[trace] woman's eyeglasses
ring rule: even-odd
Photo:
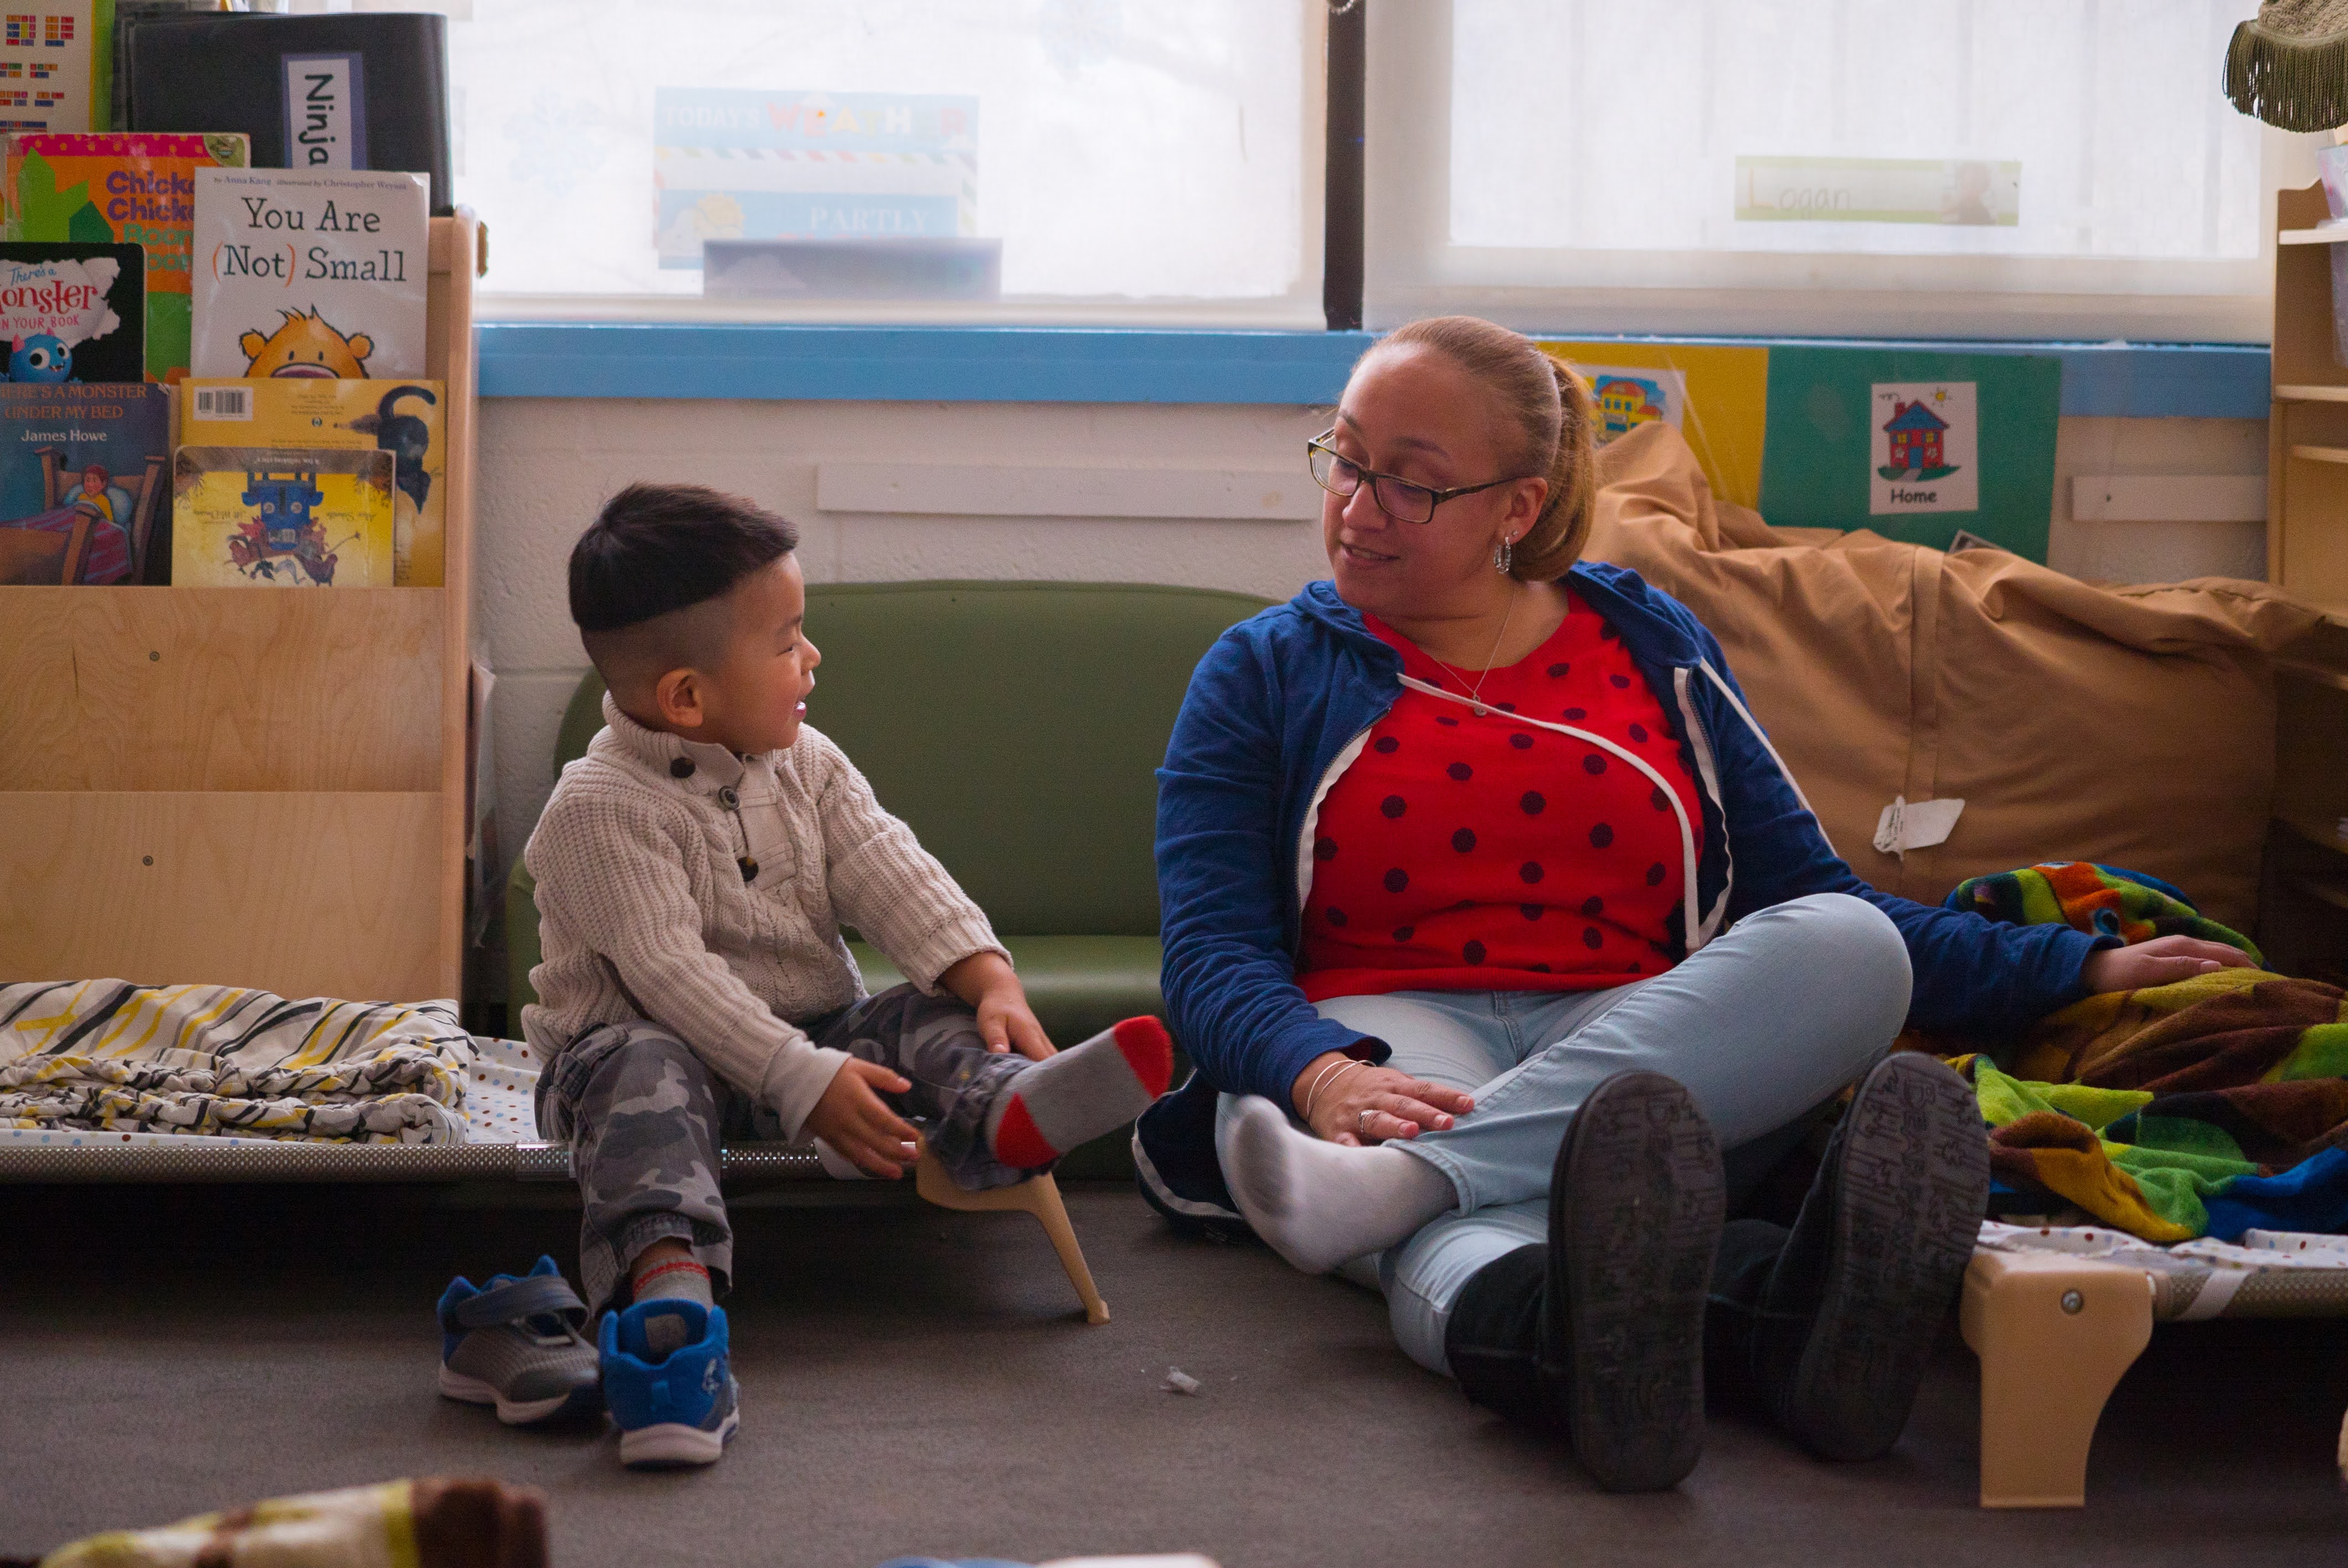
[[[1447,500],[1511,483],[1524,477],[1506,477],[1476,485],[1443,489],[1433,488],[1388,474],[1369,470],[1344,457],[1325,443],[1334,430],[1307,441],[1308,460],[1313,478],[1322,488],[1342,499],[1353,497],[1366,481],[1372,486],[1373,499],[1382,511],[1397,521],[1418,524],[1430,522],[1436,507]]]

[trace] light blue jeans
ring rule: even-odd
[[[1727,1154],[1733,1178],[1746,1165],[1754,1180],[1798,1137],[1804,1117],[1857,1078],[1889,1047],[1906,1017],[1911,987],[1909,956],[1895,925],[1873,905],[1842,894],[1807,896],[1753,914],[1665,974],[1596,992],[1412,992],[1328,999],[1317,1011],[1393,1046],[1389,1067],[1474,1094],[1477,1107],[1450,1128],[1392,1144],[1426,1160],[1452,1180],[1459,1204],[1379,1257],[1376,1269],[1398,1343],[1418,1363],[1448,1375],[1442,1349],[1450,1307],[1468,1278],[1498,1256],[1546,1237],[1546,1205],[1554,1160],[1569,1122],[1591,1088],[1621,1071],[1645,1070],[1665,1074],[1688,1089]]]

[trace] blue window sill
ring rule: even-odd
[[[1320,405],[1334,401],[1354,360],[1377,334],[1368,333],[1007,327],[882,327],[769,324],[486,322],[479,326],[480,395],[494,397]],[[1869,341],[1849,345],[2055,355],[2064,362],[2062,411],[2065,415],[2265,417],[2269,409],[2270,353],[2263,345]],[[1692,338],[1671,340],[1757,346],[1821,340]]]

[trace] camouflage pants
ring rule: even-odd
[[[541,1074],[536,1114],[542,1135],[568,1143],[583,1202],[580,1259],[586,1297],[596,1313],[626,1304],[628,1266],[647,1246],[666,1237],[687,1241],[722,1293],[733,1273],[733,1244],[717,1178],[719,1141],[776,1140],[783,1132],[772,1112],[712,1072],[685,1043],[658,1024],[639,1020],[597,1028],[578,1037]],[[1026,1059],[987,1052],[970,1008],[952,997],[930,997],[905,984],[804,1026],[815,1042],[890,1068],[912,1082],[909,1092],[887,1097],[898,1113],[922,1121],[925,1143],[960,1185],[972,1190],[1011,1184],[1028,1174],[995,1161],[984,1144],[987,1112]]]

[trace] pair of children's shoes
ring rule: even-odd
[[[459,1276],[444,1292],[438,1308],[443,1340],[438,1388],[448,1399],[494,1408],[499,1420],[510,1425],[536,1425],[606,1408],[619,1429],[622,1463],[640,1469],[714,1463],[738,1426],[738,1389],[730,1372],[726,1320],[723,1310],[687,1300],[655,1297],[602,1316],[597,1345],[582,1337],[588,1310],[550,1256],[542,1256],[526,1276],[499,1275],[480,1287]]]

